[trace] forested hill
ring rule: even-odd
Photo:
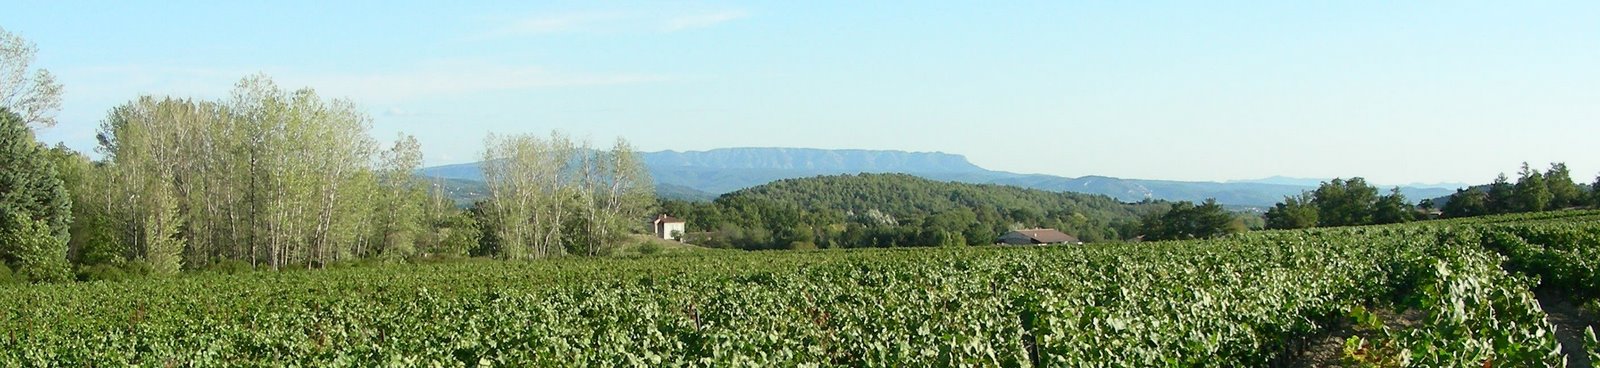
[[[811,209],[826,209],[859,212],[876,210],[899,219],[914,219],[958,209],[979,208],[992,208],[1006,212],[1021,220],[1061,213],[1076,213],[1113,220],[1137,219],[1137,206],[1123,203],[1108,196],[1066,192],[1055,192],[1011,186],[936,181],[905,174],[858,174],[781,180],[776,182],[734,192],[724,196],[723,202],[753,200],[785,202]]]
[[[689,232],[714,232],[706,238],[716,246],[763,248],[797,246],[888,246],[892,245],[989,244],[1001,233],[1016,228],[1046,227],[1059,229],[1088,241],[1119,239],[1130,233],[1142,215],[1163,208],[1164,204],[1128,204],[1104,195],[1056,192],[999,185],[933,181],[908,174],[858,174],[781,180],[723,195],[710,204],[666,200],[662,210],[688,220]]]

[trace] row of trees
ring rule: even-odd
[[[144,96],[111,110],[97,133],[99,161],[61,146],[50,149],[36,142],[29,127],[51,127],[61,88],[47,71],[31,69],[34,46],[0,29],[0,153],[0,275],[0,280],[58,281],[71,278],[74,264],[81,279],[132,271],[165,275],[188,269],[317,267],[357,260],[406,260],[414,257],[479,255],[515,259],[538,258],[567,253],[595,255],[630,231],[641,229],[643,213],[654,201],[648,177],[626,141],[619,140],[610,151],[596,151],[556,133],[548,141],[525,135],[490,139],[486,152],[492,197],[472,212],[462,210],[413,174],[423,162],[417,139],[401,134],[392,145],[381,146],[369,136],[370,118],[348,100],[321,98],[312,89],[284,90],[262,75],[243,79],[227,99],[212,101]],[[484,237],[484,226],[495,231]]]
[[[1463,217],[1507,213],[1530,212],[1581,206],[1600,206],[1600,192],[1592,188],[1600,188],[1600,177],[1596,178],[1595,184],[1587,191],[1572,180],[1570,171],[1564,163],[1553,163],[1547,171],[1541,172],[1523,163],[1516,184],[1510,183],[1506,175],[1500,174],[1490,185],[1460,189],[1446,199],[1441,209],[1446,217]]]
[[[1400,192],[1398,188],[1393,188],[1387,195],[1379,195],[1379,189],[1367,183],[1364,178],[1356,177],[1348,180],[1337,178],[1324,182],[1315,190],[1296,196],[1289,196],[1265,213],[1266,227],[1270,229],[1293,229],[1315,227],[1351,226],[1408,222],[1415,220],[1417,211]]]
[[[543,258],[563,254],[600,255],[606,246],[620,242],[629,233],[641,228],[645,215],[654,205],[653,185],[641,162],[628,142],[619,138],[608,152],[594,149],[586,142],[577,142],[560,133],[552,133],[547,139],[531,135],[491,136],[487,139],[483,170],[489,191],[489,199],[478,203],[473,211],[486,225],[488,240],[481,252],[513,259]]]
[[[69,254],[81,264],[140,262],[158,274],[205,267],[231,260],[273,269],[289,266],[314,267],[361,258],[401,259],[424,253],[444,253],[464,247],[439,242],[432,225],[449,221],[424,215],[449,216],[449,212],[428,208],[449,205],[428,199],[425,184],[410,174],[421,166],[420,146],[413,137],[401,135],[394,144],[381,150],[368,134],[370,119],[348,101],[323,99],[310,89],[286,91],[260,75],[242,80],[227,101],[212,101],[143,97],[112,110],[97,135],[103,162],[90,162],[83,155],[63,154],[77,215]]]
[[[472,212],[463,211],[412,174],[422,163],[419,143],[405,134],[383,149],[367,135],[369,119],[347,101],[321,99],[312,90],[284,91],[262,76],[243,79],[228,101],[205,101],[143,97],[112,110],[98,133],[101,162],[62,147],[51,150],[38,145],[14,113],[7,116],[9,157],[31,159],[44,164],[7,163],[7,175],[28,175],[29,182],[5,185],[15,193],[49,193],[35,180],[55,180],[57,202],[21,198],[17,203],[49,204],[64,215],[39,217],[43,225],[8,221],[4,234],[18,234],[41,227],[56,230],[61,259],[91,269],[109,268],[162,274],[240,263],[259,268],[314,267],[355,260],[402,260],[420,256],[492,256],[510,259],[541,258],[565,254],[596,255],[638,229],[654,200],[648,176],[627,142],[619,139],[610,151],[596,150],[557,133],[546,139],[525,135],[489,138],[486,171],[491,197]],[[17,252],[6,252],[7,262],[42,276],[42,268]],[[10,248],[39,243],[11,239],[4,242]],[[33,280],[62,279],[57,271],[53,277],[29,276]],[[43,213],[47,208],[30,208],[26,213]]]

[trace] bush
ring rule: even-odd
[[[15,230],[10,233],[0,235],[0,248],[14,267],[12,279],[34,282],[47,282],[68,281],[73,278],[65,256],[65,240],[53,234],[49,225],[44,221],[32,219],[22,213],[12,212],[12,217],[0,221],[9,224],[5,227]]]
[[[0,262],[0,285],[8,284],[13,282],[12,277],[12,271],[2,262]]]
[[[652,255],[661,253],[664,251],[664,247],[654,242],[645,242],[637,247],[640,254],[648,255]]]
[[[142,260],[135,260],[137,261],[125,262],[122,266],[123,273],[130,278],[135,277],[142,277],[151,275],[155,273],[154,267],[150,264]]]
[[[129,279],[128,274],[120,267],[109,264],[97,264],[80,267],[77,271],[77,280],[85,282],[96,281],[116,281]]]

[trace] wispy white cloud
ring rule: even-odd
[[[407,69],[383,72],[291,75],[284,78],[283,84],[313,86],[327,94],[350,96],[358,101],[393,102],[426,97],[459,95],[475,93],[553,88],[616,85],[657,82],[667,80],[666,76],[634,73],[599,73],[556,71],[536,66],[519,66],[488,63],[459,62],[426,65]]]
[[[663,29],[668,32],[707,27],[747,17],[748,13],[742,10],[729,10],[723,11],[684,15],[671,18],[666,20]]]
[[[588,33],[674,32],[708,27],[748,17],[749,13],[742,10],[718,10],[691,13],[677,12],[648,13],[644,12],[575,12],[547,14],[538,14],[508,21],[470,39],[479,40],[579,32]]]
[[[124,101],[140,94],[174,95],[178,97],[223,98],[239,79],[263,71],[284,88],[312,87],[322,96],[348,98],[362,104],[385,104],[432,97],[539,89],[633,84],[667,81],[669,76],[639,73],[582,72],[550,69],[538,66],[466,61],[446,61],[420,64],[387,70],[354,72],[307,71],[287,69],[257,70],[128,65],[61,70],[62,79],[87,87],[69,92],[69,99],[82,98],[96,100]],[[397,115],[404,115],[405,111],[393,111]]]

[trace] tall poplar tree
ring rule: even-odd
[[[59,109],[62,86],[56,82],[53,75],[46,69],[34,69],[32,64],[36,57],[37,46],[31,42],[0,28],[0,108],[9,110],[26,125],[41,127],[54,126],[56,122],[55,115]]]
[[[367,134],[370,119],[347,100],[325,99],[308,89],[287,92],[262,75],[242,79],[226,102],[143,97],[114,109],[103,124],[99,138],[112,188],[106,216],[118,222],[117,237],[126,241],[125,259],[146,259],[158,271],[168,272],[183,268],[200,268],[220,260],[242,260],[265,267],[315,267],[360,256],[362,244],[377,243],[402,227],[385,227],[375,231],[374,219],[394,208],[416,208],[419,196],[401,195],[379,201],[376,145]],[[394,159],[414,168],[418,163],[414,139],[404,157]],[[408,185],[400,180],[390,180],[397,188]]]

